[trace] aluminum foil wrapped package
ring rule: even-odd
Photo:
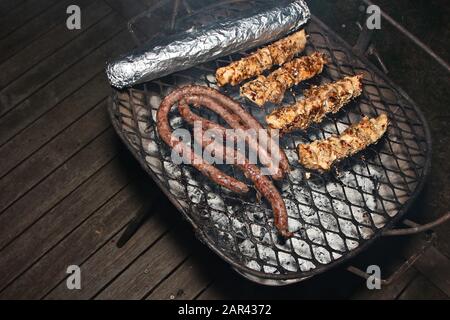
[[[231,1],[205,8],[205,14],[192,17],[177,18],[169,13],[163,19],[171,25],[171,32],[150,37],[148,41],[130,53],[109,63],[106,68],[106,73],[111,85],[117,88],[122,88],[149,81],[223,56],[242,51],[270,42],[298,29],[307,22],[310,17],[309,9],[303,0],[258,0],[259,6],[245,7],[245,1]],[[225,9],[235,10],[232,15],[226,18],[209,21],[205,18],[211,10],[223,10]],[[176,0],[175,7],[178,11],[179,0]]]

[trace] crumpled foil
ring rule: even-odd
[[[229,18],[200,28],[192,28],[186,31],[178,33],[164,39],[152,40],[130,53],[108,64],[106,68],[106,73],[111,85],[117,88],[122,88],[149,81],[208,61],[240,51],[246,50],[275,40],[299,28],[306,23],[310,16],[309,8],[303,0],[293,1],[276,1],[273,7],[252,8],[252,15]]]

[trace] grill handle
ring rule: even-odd
[[[447,212],[441,217],[429,223],[422,225],[416,223],[410,220],[406,219],[401,222],[410,228],[393,229],[384,231],[381,236],[395,236],[412,235],[424,232],[430,230],[435,227],[441,225],[450,220],[450,212]],[[393,282],[406,272],[425,252],[428,247],[432,244],[436,237],[436,236],[433,232],[432,234],[422,247],[418,251],[412,255],[392,274],[388,277],[380,280],[382,285],[388,285]],[[370,275],[364,271],[357,267],[353,266],[349,266],[346,270],[364,279],[368,279]]]
[[[402,223],[406,225],[410,228],[393,229],[382,232],[382,236],[393,236],[412,235],[427,231],[437,226],[441,225],[450,220],[450,212],[447,212],[441,217],[429,223],[422,225],[416,223],[410,220],[405,219]]]
[[[436,237],[436,233],[432,233],[425,241],[423,245],[413,254],[400,266],[390,275],[386,278],[379,279],[382,285],[388,285],[392,283],[403,275],[409,268],[413,266],[416,261],[423,256],[423,255],[434,241],[435,241]],[[353,266],[348,266],[346,270],[366,280],[373,275],[369,274],[357,267]]]
[[[356,22],[357,25],[360,30],[360,34],[359,35],[356,44],[352,47],[356,54],[362,55],[367,57],[369,56],[373,56],[378,64],[379,69],[386,74],[389,72],[381,57],[377,50],[372,42],[373,35],[375,30],[368,29],[366,23],[362,23]]]

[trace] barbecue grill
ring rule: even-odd
[[[303,132],[297,132],[283,136],[280,142],[288,157],[292,170],[285,180],[275,183],[285,202],[288,210],[290,231],[294,231],[294,237],[286,240],[280,238],[273,223],[273,216],[269,204],[259,199],[251,184],[240,171],[231,166],[220,167],[228,174],[248,183],[252,192],[246,195],[235,194],[215,184],[188,165],[175,165],[171,160],[171,150],[159,137],[155,127],[156,112],[162,99],[175,88],[189,84],[194,84],[217,88],[214,75],[216,69],[244,56],[246,52],[237,53],[121,91],[113,90],[109,110],[114,127],[120,137],[143,167],[192,226],[198,238],[242,275],[256,282],[275,285],[297,282],[326,271],[348,260],[367,248],[379,237],[398,222],[411,205],[422,188],[430,166],[431,143],[429,130],[422,114],[412,100],[359,52],[357,52],[313,15],[305,29],[310,36],[305,53],[320,51],[329,56],[329,63],[321,74],[287,92],[282,104],[291,104],[302,97],[302,91],[310,86],[334,81],[348,75],[363,74],[364,90],[362,96],[322,122]],[[347,126],[360,120],[362,115],[375,116],[385,112],[391,120],[387,134],[376,144],[355,156],[341,162],[331,172],[324,174],[314,173],[307,179],[304,170],[298,162],[296,148],[298,144],[308,142],[342,132]],[[257,1],[231,1],[225,6],[215,5],[215,11],[209,8],[193,9],[182,18],[200,23],[231,15],[243,5],[257,5]],[[238,87],[226,87],[219,90],[238,101],[263,124],[265,115],[274,109],[274,105],[258,108],[240,97]],[[171,114],[172,128],[190,128],[174,110]],[[142,42],[139,27],[143,21],[135,18],[129,24],[134,36]],[[215,114],[202,110],[200,116],[223,124]],[[168,27],[175,31],[177,27],[177,19],[168,20]]]

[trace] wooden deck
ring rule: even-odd
[[[372,298],[377,299],[448,298],[450,294],[449,260],[446,255],[432,246],[403,277],[379,291],[368,291],[363,281],[341,268],[300,284],[281,288],[262,287],[244,279],[196,240],[189,227],[141,170],[138,164],[124,148],[112,129],[106,110],[107,99],[111,91],[104,74],[105,61],[132,48],[133,43],[126,29],[126,21],[153,2],[144,0],[129,2],[117,0],[0,0],[0,299],[153,299],[324,298]],[[117,242],[126,225],[155,194],[157,198],[141,228],[121,249],[117,248]],[[82,7],[82,30],[70,31],[65,27],[66,9],[71,3]],[[67,265],[80,265],[82,274],[82,290],[68,290],[66,286]],[[411,240],[399,245],[402,251],[415,251],[420,245]],[[387,267],[399,264],[400,256],[383,258]],[[362,265],[374,256],[369,251],[360,261]]]

